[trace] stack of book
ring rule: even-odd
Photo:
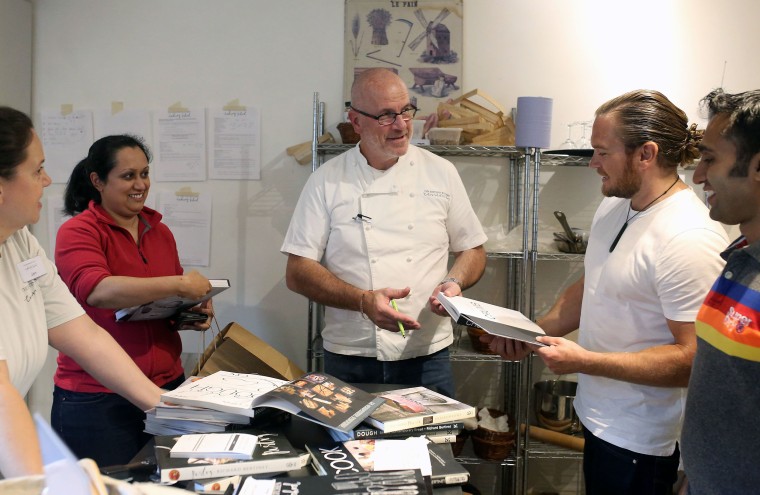
[[[156,407],[149,410],[146,415],[145,424],[145,432],[154,435],[170,435],[221,432],[249,426],[251,421],[250,417],[245,415],[221,411],[202,407],[186,406],[164,402],[160,402]]]
[[[308,373],[295,380],[287,381],[261,375],[220,371],[186,384],[174,390],[165,392],[160,399],[166,403],[203,408],[253,418],[263,410],[271,408],[293,414],[331,429],[349,432],[374,411],[383,404],[384,400],[324,373]],[[157,414],[170,414],[165,411],[153,413],[157,419]]]
[[[380,438],[402,438],[425,435],[434,443],[454,443],[458,434],[464,429],[464,421],[476,416],[476,408],[433,391],[424,386],[396,389],[376,394],[384,400],[383,404],[368,416],[361,425],[348,432],[329,431],[332,438],[337,441]]]
[[[252,418],[260,416],[262,411],[253,406],[252,399],[287,382],[279,379],[253,374],[245,374],[221,371],[204,378],[191,378],[175,390],[165,392],[162,396],[162,402],[147,412],[145,422],[145,432],[155,435],[175,435],[180,434],[221,432],[250,425]]]
[[[224,456],[224,450],[208,454],[198,452],[196,458],[186,451],[184,457],[171,456],[171,452],[176,443],[187,436],[155,436],[155,455],[161,483],[171,484],[185,480],[203,480],[228,476],[255,474],[275,474],[300,469],[308,464],[310,457],[308,453],[295,449],[285,436],[279,433],[250,430],[245,432],[256,436],[255,447],[252,453],[241,459],[231,451],[229,456]],[[212,433],[205,436],[220,444],[229,434]],[[235,441],[228,444],[235,445]],[[217,442],[216,438],[222,439]]]
[[[414,436],[426,436],[432,443],[454,443],[458,434],[464,429],[464,421],[455,421],[436,424],[432,424],[389,432],[364,424],[360,425],[348,433],[340,432],[336,430],[329,430],[330,436],[336,441],[343,441],[369,439],[390,438],[406,438]]]

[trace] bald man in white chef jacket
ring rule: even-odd
[[[483,245],[487,238],[474,212],[457,171],[449,161],[409,144],[416,109],[410,102],[406,84],[394,73],[386,69],[368,69],[354,79],[349,119],[361,140],[356,147],[325,163],[311,175],[302,192],[281,249],[288,256],[286,279],[288,288],[326,306],[323,334],[325,372],[349,382],[421,385],[453,397],[454,389],[448,350],[453,338],[450,318],[435,298],[438,291],[452,297],[477,282],[483,273],[486,259]],[[454,264],[448,269],[449,252],[454,254]]]

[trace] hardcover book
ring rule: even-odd
[[[226,458],[170,458],[170,451],[179,437],[175,436],[155,436],[155,454],[161,483],[173,483],[183,480],[191,480],[249,474],[279,473],[298,469],[308,464],[309,454],[296,450],[285,436],[279,433],[251,432],[258,436],[256,447],[250,460],[238,460]]]
[[[424,435],[429,437],[435,435],[458,435],[464,427],[464,422],[455,422],[425,425],[418,427],[391,432],[385,432],[377,428],[364,424],[358,426],[349,432],[345,433],[330,429],[328,432],[333,439],[337,441],[345,441],[357,439],[384,438],[403,438]]]
[[[294,477],[287,477],[268,480],[263,480],[252,477],[244,477],[234,495],[317,495],[334,494],[357,495],[385,493],[393,495],[404,495],[433,494],[432,489],[417,469],[402,470],[367,473],[348,473],[337,475]]]
[[[220,371],[206,377],[192,381],[187,382],[174,390],[164,392],[161,397],[162,402],[187,406],[201,407],[254,418],[254,400],[267,392],[287,383],[287,381],[261,375]]]
[[[172,296],[148,303],[118,310],[115,313],[115,319],[120,322],[159,319],[169,318],[198,304],[211,298],[230,287],[230,283],[228,279],[210,279],[209,281],[212,287],[208,294],[199,299],[190,299],[177,296]]]
[[[219,409],[220,410],[253,416],[253,407],[266,407],[280,409],[327,427],[347,432],[354,428],[383,403],[383,399],[375,396],[324,373],[307,373],[300,378],[289,382],[259,375],[220,371],[174,390],[162,394],[162,400],[166,402]]]
[[[378,472],[378,462],[377,453],[382,446],[386,449],[383,455],[403,456],[405,451],[409,451],[412,446],[408,440],[379,439],[355,440],[325,445],[314,446],[307,443],[305,448],[311,455],[312,466],[319,475],[342,475],[364,471],[373,472]],[[431,443],[427,443],[426,447],[430,460],[430,478],[433,486],[465,484],[469,478],[469,473],[454,457],[450,445]],[[420,468],[423,474],[427,474],[424,468]],[[411,469],[419,466],[408,465]]]
[[[545,336],[543,329],[520,312],[460,296],[447,297],[440,291],[436,297],[449,314],[457,323],[479,328],[492,335],[508,338],[529,343],[535,345],[546,346],[535,339],[539,336]]]
[[[430,425],[462,420],[476,416],[476,408],[463,403],[433,391],[425,387],[413,387],[379,393],[378,395],[384,399],[384,403],[365,419],[365,422],[387,433]]]
[[[159,418],[155,416],[155,408],[147,411],[145,420],[144,421],[145,425],[144,432],[154,435],[176,435],[198,433],[206,433],[223,432],[236,427],[239,429],[245,427],[241,425],[233,425],[227,422],[168,418]]]

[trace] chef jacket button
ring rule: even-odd
[[[409,230],[411,230],[415,227],[414,226],[413,224],[409,224],[408,227]]]
[[[413,198],[414,196],[415,198],[415,192],[414,194],[413,192],[408,195]]]
[[[732,279],[733,277],[733,273],[730,271],[726,271],[724,275],[725,278],[728,279]]]
[[[412,262],[412,258],[411,257],[407,257],[406,261],[408,262]]]
[[[412,161],[410,161],[410,166],[414,166],[414,162]]]
[[[365,231],[367,231],[371,230],[371,226],[367,225],[366,227],[365,225]]]
[[[378,259],[374,258],[371,260],[371,264],[372,262],[373,264],[377,262],[377,260]]]

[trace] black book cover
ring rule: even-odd
[[[333,440],[338,441],[343,441],[376,438],[404,438],[413,436],[428,435],[458,435],[464,427],[464,422],[453,422],[451,423],[434,424],[390,432],[385,432],[380,429],[364,424],[358,426],[348,433],[341,432],[333,429],[328,431]]]
[[[374,447],[374,442],[383,441],[382,439],[369,439],[367,440],[355,440],[344,442],[336,442],[331,444],[315,445],[306,444],[305,448],[311,455],[312,466],[319,475],[336,475],[348,473],[369,472],[375,472],[372,454]],[[456,485],[466,483],[469,478],[469,472],[454,458],[450,444],[441,444],[427,443],[431,466],[431,481],[434,486],[443,485]]]
[[[272,495],[314,495],[337,494],[354,495],[386,493],[407,495],[428,494],[432,495],[432,489],[425,481],[419,470],[407,470],[376,472],[372,473],[362,472],[356,473],[352,472],[333,475],[278,478],[274,480],[258,480],[253,477],[245,477],[236,491],[236,495],[243,493],[254,493],[254,486],[258,483],[271,483],[271,491],[266,492]]]

